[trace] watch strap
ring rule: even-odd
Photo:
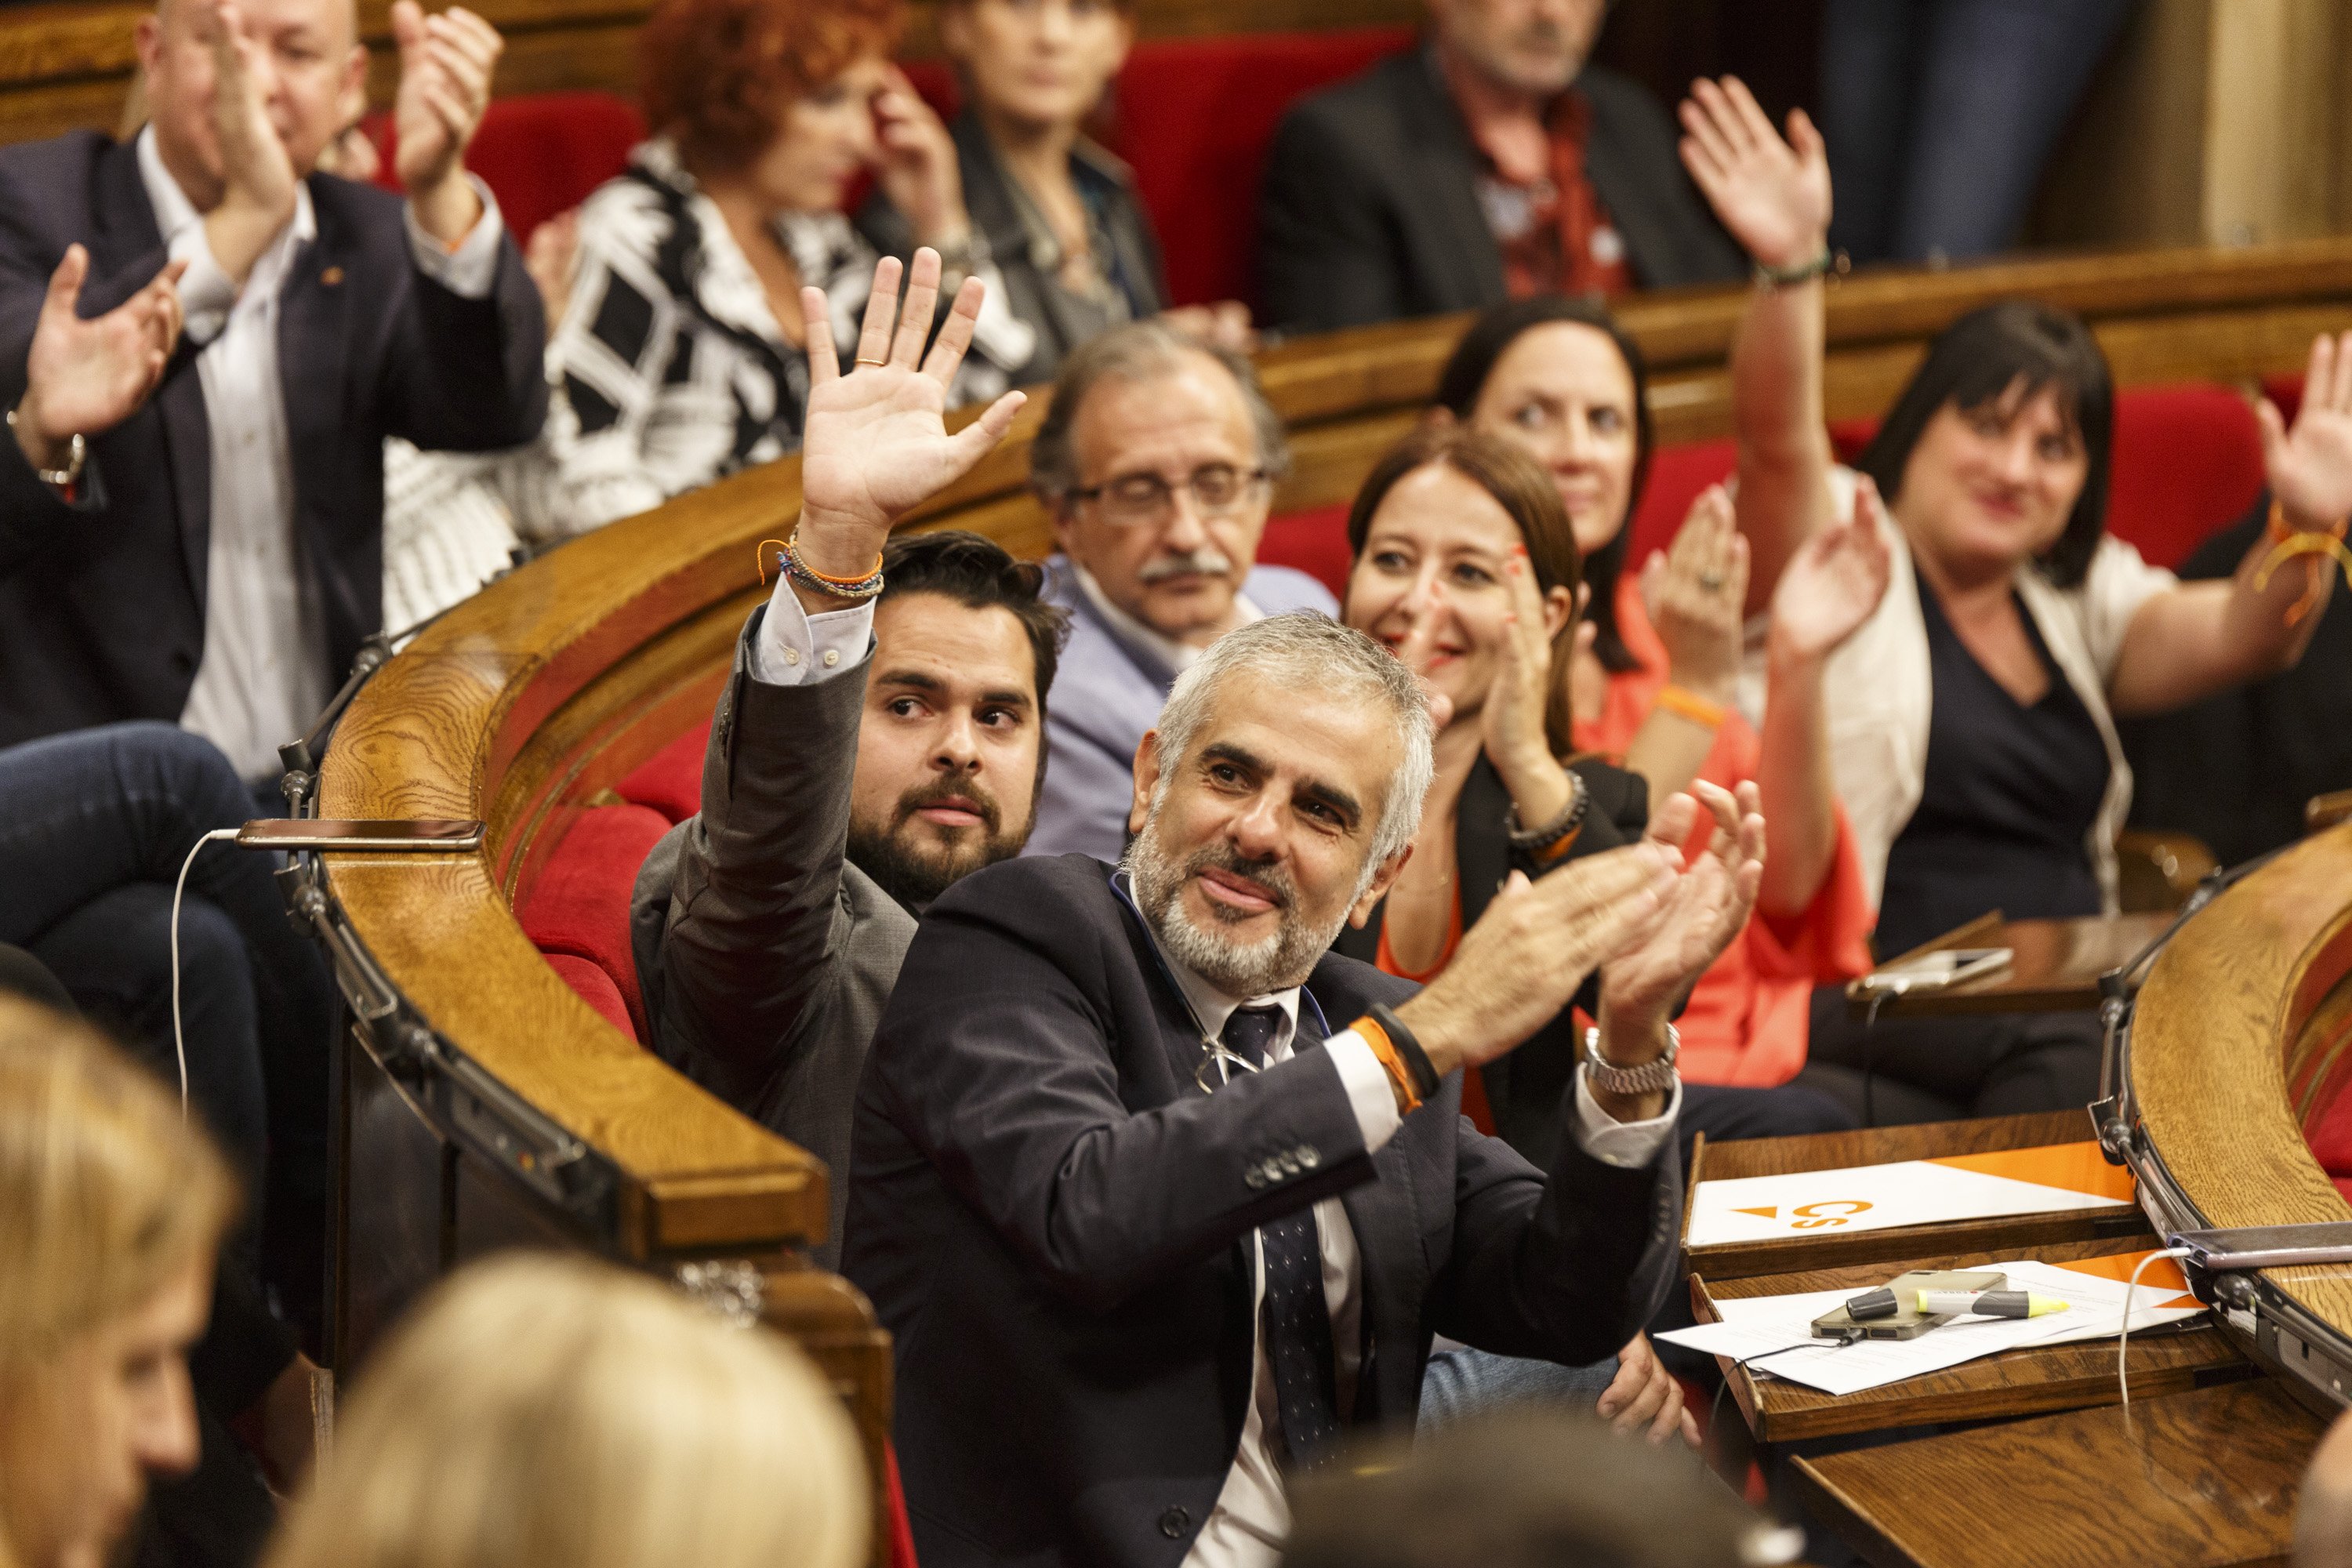
[[[1670,1092],[1680,1079],[1675,1066],[1679,1052],[1679,1035],[1673,1023],[1666,1026],[1667,1046],[1664,1055],[1632,1068],[1609,1062],[1600,1050],[1600,1030],[1589,1026],[1584,1036],[1585,1071],[1591,1086],[1612,1093],[1630,1096]]]

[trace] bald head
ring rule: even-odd
[[[2296,1518],[2293,1559],[2294,1568],[2352,1568],[2352,1411],[2337,1418],[2315,1451],[2304,1479]]]
[[[250,43],[256,80],[271,126],[284,145],[298,174],[308,176],[331,142],[363,110],[367,56],[359,40],[354,0],[237,0],[238,32]],[[214,49],[222,26],[219,0],[160,0],[156,11],[139,24],[137,41],[151,121],[164,163],[198,209],[207,212],[221,200],[224,182],[214,102],[216,77]]]

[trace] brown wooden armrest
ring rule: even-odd
[[[2194,836],[2177,832],[2126,829],[2117,835],[2115,844],[2119,868],[2121,910],[2126,913],[2168,911],[2180,908],[2203,878],[2215,868],[2217,862],[2210,848]]]
[[[2352,790],[2340,790],[2314,796],[2307,801],[2305,810],[2305,826],[2306,833],[2315,833],[2352,817]]]

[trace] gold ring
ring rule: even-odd
[[[860,356],[854,361],[855,365],[865,365],[886,366],[889,362],[886,359],[864,357]]]

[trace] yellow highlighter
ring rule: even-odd
[[[1923,1290],[1917,1291],[1918,1310],[1924,1313],[2025,1319],[2068,1310],[2068,1301],[2026,1290],[2006,1289],[1976,1292]]]

